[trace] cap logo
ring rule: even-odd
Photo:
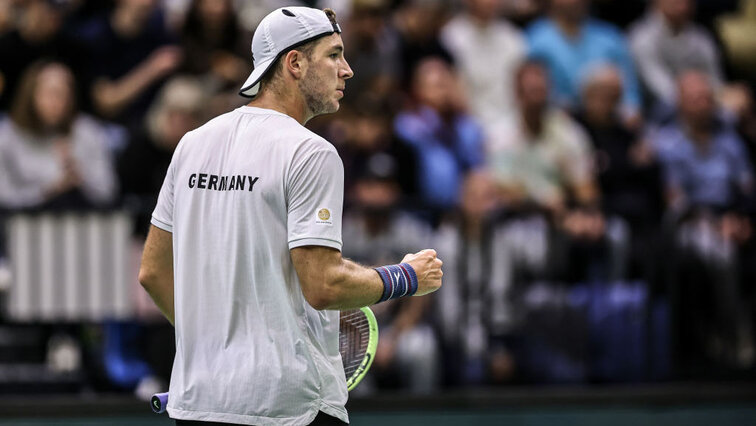
[[[287,9],[282,9],[282,13],[287,16],[291,17],[295,17],[294,13],[293,13]]]

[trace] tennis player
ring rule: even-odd
[[[338,349],[339,310],[360,307],[395,298],[430,293],[441,287],[441,263],[433,249],[407,255],[400,264],[369,269],[340,257],[343,190],[343,165],[333,145],[302,126],[314,116],[337,111],[347,80],[354,75],[345,59],[340,30],[333,11],[288,6],[274,11],[263,19],[252,38],[254,69],[239,94],[252,98],[251,103],[216,118],[185,135],[176,149],[161,190],[144,250],[139,279],[176,330],[176,352],[170,384],[169,414],[178,425],[208,422],[254,425],[347,424],[347,387]]]

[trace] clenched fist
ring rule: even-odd
[[[411,265],[415,272],[418,280],[418,289],[414,295],[419,296],[434,292],[440,288],[442,284],[442,280],[443,272],[441,268],[443,263],[437,256],[436,250],[430,249],[425,249],[413,254],[408,254],[403,258],[402,263],[407,263]]]

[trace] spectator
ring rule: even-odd
[[[507,210],[524,220],[523,225],[513,221],[511,226],[513,237],[504,241],[516,241],[523,232],[532,233],[532,239],[544,238],[549,229],[537,223],[544,214],[556,231],[550,241],[552,251],[562,253],[554,257],[561,262],[569,258],[566,263],[549,265],[550,276],[569,281],[618,278],[623,266],[623,259],[607,248],[607,243],[613,243],[611,233],[607,236],[607,223],[599,208],[599,195],[593,171],[593,154],[588,137],[582,128],[565,113],[549,104],[549,80],[544,66],[537,62],[527,61],[517,70],[515,82],[519,111],[515,116],[498,124],[487,138],[487,162]],[[514,273],[515,264],[505,277]],[[512,259],[500,261],[508,266]]]
[[[414,108],[405,110],[399,113],[394,122],[394,129],[400,140],[414,150],[417,160],[417,182],[420,200],[432,222],[436,222],[442,213],[454,207],[459,200],[459,189],[465,172],[482,163],[482,134],[478,126],[463,110],[460,89],[450,66],[439,58],[427,58],[418,63],[413,75],[412,93],[416,103]]]
[[[485,128],[506,116],[513,113],[515,106],[515,99],[512,92],[514,71],[525,56],[527,48],[520,30],[500,18],[503,0],[465,0],[465,12],[457,15],[448,22],[441,32],[441,40],[446,48],[451,52],[465,84],[470,102],[471,112]]]
[[[172,38],[168,31],[162,14],[156,5],[156,0],[116,0],[115,6],[109,14],[100,17],[80,32],[89,45],[91,61],[90,70],[93,74],[91,94],[94,110],[103,117],[125,125],[130,128],[140,126],[144,114],[163,79],[169,74],[178,68],[182,60],[181,48],[171,44]]]
[[[355,72],[355,76],[348,81],[349,89],[345,93],[344,101],[349,105],[357,105],[357,97],[363,98],[367,95],[379,99],[395,97],[400,80],[400,61],[398,47],[398,37],[394,28],[387,24],[388,18],[388,8],[385,0],[355,0],[352,4],[352,10],[348,22],[344,25],[345,55]]]
[[[416,159],[411,149],[397,141],[391,129],[391,123],[392,117],[387,113],[385,104],[374,102],[369,98],[360,100],[349,110],[338,114],[339,118],[332,123],[328,139],[334,143],[344,164],[346,192],[347,198],[344,203],[348,206],[351,202],[350,196],[352,185],[363,172],[367,166],[368,162],[375,154],[386,153],[396,160],[396,181],[400,186],[402,194],[411,194],[415,192],[414,172]]]
[[[648,141],[639,137],[637,133],[623,124],[618,115],[618,109],[622,91],[622,79],[619,71],[615,66],[606,65],[594,68],[585,76],[582,88],[582,105],[576,117],[587,131],[596,154],[597,177],[601,191],[603,208],[607,214],[620,216],[627,221],[636,234],[644,230],[650,231],[658,225],[661,215],[662,205],[660,169],[653,149]]]
[[[439,40],[439,32],[443,24],[445,11],[444,3],[434,0],[410,0],[401,4],[395,13],[394,22],[398,37],[398,47],[400,62],[401,82],[407,85],[402,89],[409,89],[408,85],[412,83],[413,73],[421,61],[429,57],[439,58],[451,64],[453,60],[452,56]]]
[[[563,213],[573,199],[579,205],[595,205],[598,201],[598,194],[592,172],[592,153],[587,135],[567,114],[549,104],[549,80],[544,67],[539,62],[529,61],[519,66],[515,78],[515,92],[518,99],[519,111],[513,116],[500,122],[487,136],[487,160],[496,181],[510,206],[534,205],[555,213]]]
[[[603,211],[610,219],[610,231],[615,232],[614,239],[619,244],[623,244],[622,251],[629,256],[630,275],[655,283],[659,276],[656,248],[660,247],[659,226],[663,207],[661,171],[651,144],[625,125],[619,117],[618,108],[622,90],[622,80],[619,70],[611,65],[597,66],[586,75],[583,83],[581,108],[577,115],[577,119],[587,131],[595,151],[595,161],[599,186],[601,191]],[[625,278],[626,273],[617,274]]]
[[[751,196],[754,184],[752,169],[744,145],[730,124],[718,117],[711,79],[701,71],[686,71],[680,75],[677,81],[678,91],[678,119],[673,123],[658,130],[653,139],[666,171],[666,194],[669,207],[680,211],[687,208],[701,208],[722,211],[738,207],[738,201]]]
[[[707,75],[699,71],[685,71],[678,78],[678,120],[657,131],[653,138],[665,170],[665,183],[668,207],[678,220],[674,238],[680,251],[675,269],[679,296],[678,335],[678,353],[689,372],[702,373],[707,369],[706,360],[716,360],[718,366],[746,368],[754,363],[754,350],[752,330],[748,313],[743,305],[740,284],[737,279],[737,266],[742,250],[753,238],[752,223],[742,214],[753,195],[753,172],[743,143],[730,125],[718,118],[712,83]],[[751,258],[740,260],[746,265],[753,265]]]
[[[344,255],[364,264],[380,265],[386,261],[426,246],[430,236],[427,226],[413,217],[398,210],[401,193],[396,180],[396,161],[386,153],[377,153],[368,158],[360,175],[356,177],[352,190],[353,207],[345,216],[343,222],[344,250]],[[429,299],[419,297],[377,305],[373,308],[379,322],[380,334],[379,345],[374,362],[374,369],[381,385],[398,384],[415,393],[428,393],[436,389],[438,384],[437,373],[439,357],[436,339],[431,328],[424,320]]]
[[[580,76],[584,75],[589,68],[599,63],[612,63],[620,69],[623,77],[623,118],[636,125],[640,122],[641,97],[630,53],[623,34],[612,25],[588,17],[587,0],[550,0],[549,16],[536,22],[528,28],[527,35],[530,48],[530,56],[543,62],[547,65],[553,85],[553,95],[559,105],[573,109],[577,107],[579,100]]]
[[[185,18],[182,30],[182,43],[184,63],[182,69],[185,73],[209,77],[208,84],[220,90],[233,87],[235,92],[240,81],[244,80],[248,73],[248,65],[243,58],[248,54],[250,35],[244,33],[238,25],[234,9],[231,0],[193,0]]]
[[[495,183],[485,171],[472,171],[465,176],[458,214],[445,220],[435,234],[434,248],[445,258],[444,292],[435,297],[435,314],[444,351],[444,370],[447,383],[451,385],[480,385],[501,383],[512,379],[514,367],[507,346],[506,338],[512,322],[512,313],[507,282],[499,275],[501,260],[494,257],[493,248],[499,244],[493,241],[501,236],[500,227],[494,218],[500,207]]]
[[[55,2],[47,0],[30,0],[16,6],[16,11],[18,18],[15,29],[4,34],[0,31],[0,66],[0,110],[7,110],[14,96],[14,88],[18,87],[21,76],[27,67],[36,61],[43,58],[53,59],[62,62],[74,70],[74,76],[77,80],[78,87],[87,82],[81,75],[83,70],[84,61],[81,46],[65,33],[61,31],[64,18],[64,12],[61,5]],[[9,14],[13,11],[12,6],[13,2],[4,1],[0,9],[8,8]]]
[[[118,170],[126,205],[137,213],[137,230],[144,237],[149,226],[149,220],[154,207],[174,150],[185,133],[201,125],[204,121],[206,104],[208,96],[202,85],[197,79],[187,76],[177,76],[168,81],[163,87],[147,113],[146,127],[144,131],[134,135],[118,162]]]
[[[113,200],[117,187],[115,175],[105,141],[107,137],[102,128],[91,119],[79,113],[75,100],[75,83],[71,70],[63,64],[55,62],[39,62],[32,65],[24,74],[11,107],[10,116],[0,123],[0,205],[7,209],[78,208],[105,206]]]
[[[630,43],[639,74],[645,86],[652,96],[654,103],[659,103],[669,108],[674,108],[676,101],[676,78],[682,71],[696,69],[708,75],[716,88],[722,85],[722,73],[719,62],[719,52],[710,34],[702,27],[692,21],[695,3],[693,0],[655,0],[653,8],[644,19],[633,26],[630,33]]]

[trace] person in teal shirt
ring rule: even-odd
[[[623,117],[631,121],[636,121],[640,119],[641,99],[640,90],[631,55],[624,36],[619,29],[610,24],[588,17],[587,0],[551,0],[548,17],[536,21],[528,28],[526,33],[529,46],[529,56],[544,63],[548,68],[552,84],[552,95],[557,103],[570,109],[575,109],[579,102],[580,89],[583,83],[582,76],[588,75],[593,67],[611,63],[621,70],[624,89],[622,103]]]

